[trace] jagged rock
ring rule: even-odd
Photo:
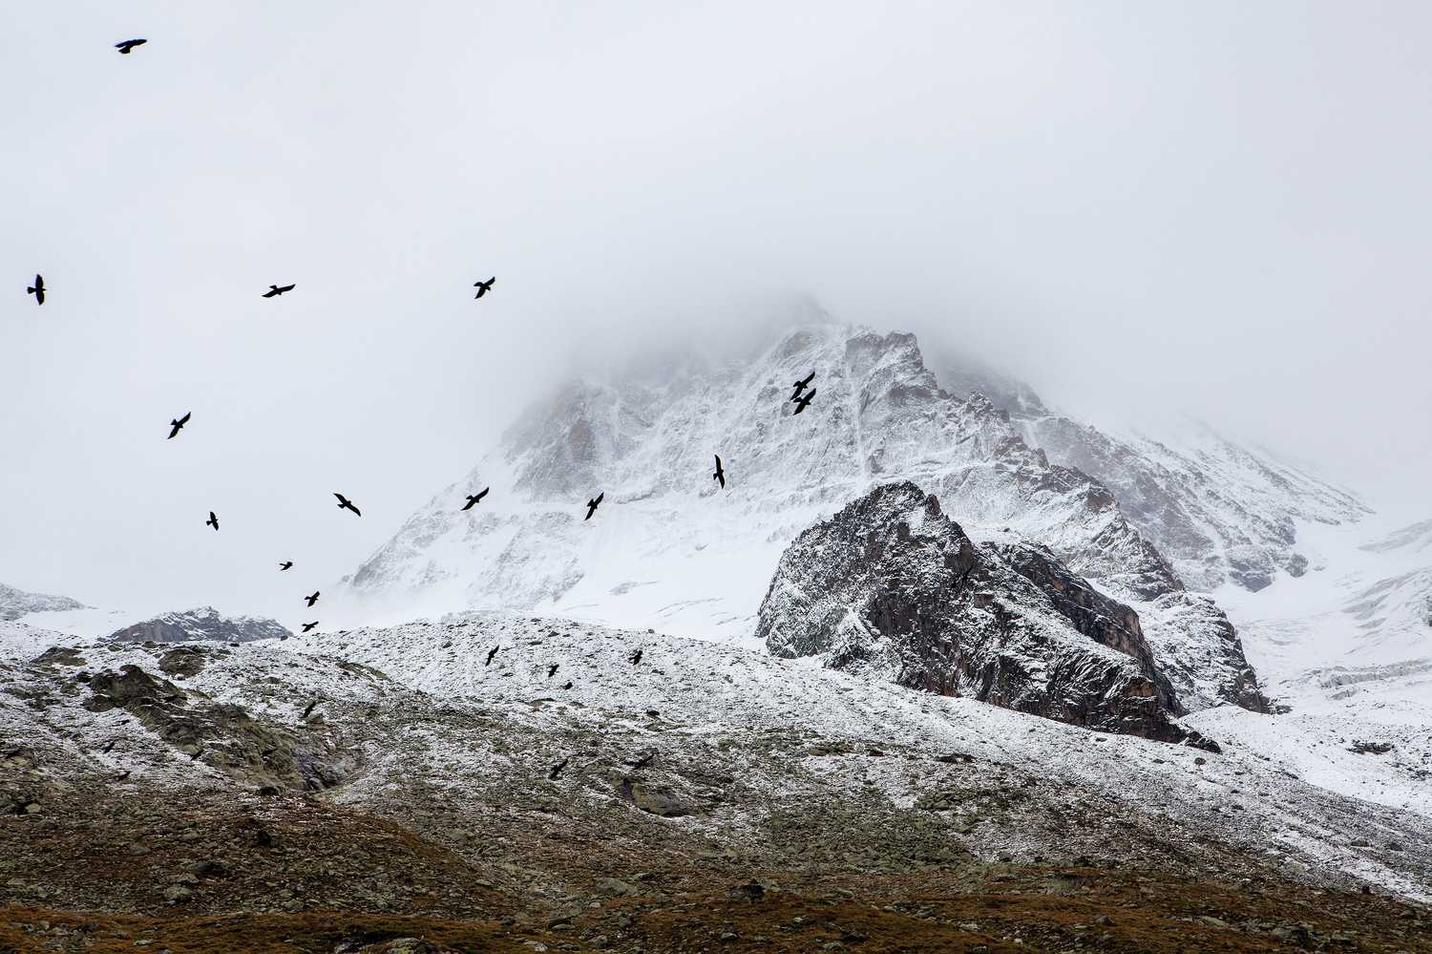
[[[123,642],[164,644],[197,641],[236,643],[272,638],[285,638],[293,633],[274,620],[243,616],[227,618],[210,606],[185,611],[166,613],[152,619],[123,628],[112,634],[110,638]]]
[[[945,694],[957,694],[1064,721],[1171,742],[1203,741],[1170,719],[1178,704],[1172,690],[1158,676],[1132,610],[1085,590],[1091,588],[1048,555],[1025,547],[1013,552],[1024,572],[1015,568],[998,546],[976,547],[957,524],[943,515],[938,500],[910,482],[882,485],[800,535],[782,557],[761,610],[757,634],[774,654],[788,657],[819,656],[829,667],[882,675],[903,685]]]
[[[0,620],[11,620],[18,619],[30,613],[64,611],[86,608],[83,604],[69,597],[40,594],[27,592],[0,583]]]

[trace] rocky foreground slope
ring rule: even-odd
[[[1220,754],[1108,734],[706,642],[543,619],[474,615],[446,621],[243,644],[163,646],[60,641],[41,653],[0,653],[0,949],[202,949],[219,941],[244,950],[766,950],[1027,949],[1425,950],[1432,919],[1417,900],[1432,898],[1432,804],[1413,812],[1372,805],[1302,781],[1277,761],[1228,747]]]

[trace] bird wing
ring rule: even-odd
[[[290,284],[285,286],[281,286],[279,289],[280,292],[287,292],[293,290],[296,286],[296,284]]]
[[[176,421],[171,421],[171,431],[167,439],[171,439],[178,434],[182,426]]]
[[[42,305],[45,299],[45,292],[43,287],[36,287],[35,293],[37,304]]]
[[[191,417],[192,412],[187,412],[184,416],[180,418],[178,422],[181,426],[188,423]]]

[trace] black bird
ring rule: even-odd
[[[796,381],[793,386],[794,391],[790,401],[796,401],[801,395],[804,390],[808,387],[815,376],[815,372],[811,372],[805,379]]]
[[[134,48],[147,43],[147,39],[140,38],[126,40],[115,44],[114,45],[122,55],[129,55]]]
[[[35,277],[34,286],[27,286],[27,293],[35,296],[37,305],[42,305],[45,300],[45,287],[42,275],[37,273]]]
[[[643,649],[639,648],[629,655],[629,661],[633,664],[639,664],[643,655]]]
[[[643,768],[652,762],[656,753],[653,751],[645,754],[633,763],[630,763],[630,767],[634,769],[639,769]]]
[[[595,498],[589,500],[587,504],[587,513],[583,520],[589,520],[595,512],[602,501],[604,497],[604,491]]]
[[[480,281],[473,284],[478,290],[474,299],[479,299],[492,289],[495,282],[495,276],[484,282]]]
[[[720,487],[724,489],[725,485],[724,469],[719,454],[715,455],[716,470],[711,477],[719,482]]]
[[[306,601],[307,606],[311,608],[317,601],[320,595],[320,591],[315,591],[315,593],[304,598]]]
[[[560,664],[550,664],[548,670],[547,676],[549,678],[555,674],[558,669]]]
[[[334,495],[338,501],[338,507],[341,509],[346,509],[350,510],[361,517],[361,512],[350,500],[340,493],[335,492]]]
[[[280,286],[271,284],[269,290],[260,297],[268,298],[277,297],[294,289],[297,284],[289,284],[284,286]]]
[[[219,527],[219,523],[216,515],[212,510],[209,513],[208,520],[204,523],[211,526],[218,532]]]
[[[313,621],[302,625],[302,632],[306,633],[317,627],[320,623],[317,621]]]
[[[190,420],[192,411],[187,413],[178,419],[171,419],[171,431],[167,439],[173,439],[183,428]]]
[[[302,713],[299,720],[306,720],[318,704],[318,700],[312,700]]]
[[[490,487],[484,489],[476,495],[466,495],[467,504],[460,510],[465,511],[469,510],[483,499],[488,494]]]
[[[553,766],[549,771],[549,780],[556,780],[564,768],[566,767],[570,760],[569,758],[565,758],[560,762]]]
[[[500,650],[500,646],[494,646],[487,655],[485,665],[490,665],[493,660]]]
[[[573,681],[568,681],[562,688],[565,690],[571,690],[573,687]]]
[[[795,401],[796,407],[793,413],[797,415],[803,412],[809,405],[813,399],[817,390],[813,388],[799,399]]]
[[[292,561],[283,561],[279,566],[280,571],[285,571],[289,569],[294,565]]]

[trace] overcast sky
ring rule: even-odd
[[[1293,456],[1411,516],[1432,516],[1432,323],[1432,118],[1432,7],[1424,3],[1193,2],[782,3],[160,2],[67,1],[0,8],[0,256],[8,277],[0,309],[0,581],[102,604],[213,605],[292,617],[293,594],[273,580],[278,559],[299,561],[307,584],[348,573],[437,489],[468,470],[521,405],[579,364],[600,366],[643,345],[748,335],[772,321],[760,301],[809,292],[839,318],[961,343],[1026,379],[1055,404],[1100,420],[1152,406],[1185,410]],[[51,298],[40,310],[23,291],[34,271],[44,272]],[[194,424],[167,443],[167,420],[191,410]],[[335,489],[365,508],[362,521],[336,510]],[[470,283],[496,274],[495,294],[474,303]],[[124,57],[111,44],[135,35],[151,42]],[[267,284],[290,282],[295,294],[262,301]],[[218,539],[202,523],[210,508],[224,521]]]

